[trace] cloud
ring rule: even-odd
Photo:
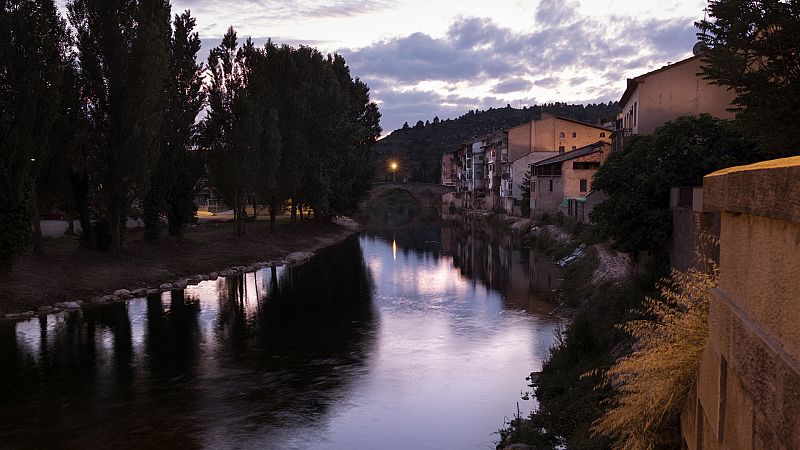
[[[373,97],[382,100],[383,126],[388,132],[406,121],[424,120],[460,105],[459,115],[469,109],[515,104],[533,88],[537,97],[544,96],[547,101],[566,101],[581,98],[597,101],[617,100],[625,86],[625,74],[634,71],[642,73],[688,56],[695,38],[692,18],[665,19],[622,16],[593,17],[582,13],[576,2],[569,0],[543,0],[537,8],[534,28],[523,32],[511,30],[487,18],[469,17],[456,19],[441,38],[418,32],[379,41],[365,47],[339,50],[346,58],[354,73],[367,81],[380,80],[381,87],[373,90]],[[436,91],[420,87],[431,85],[439,86],[451,94],[445,96]],[[485,99],[504,103],[481,105],[473,102]],[[535,82],[528,81],[527,76],[534,76]]]
[[[558,85],[559,81],[559,79],[554,77],[547,77],[545,78],[539,79],[535,81],[534,80],[534,85],[545,88],[552,88]]]
[[[498,83],[494,86],[493,91],[495,93],[502,94],[514,92],[528,91],[534,85],[529,80],[522,78],[512,78]]]

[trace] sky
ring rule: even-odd
[[[233,25],[241,39],[250,36],[259,44],[270,38],[277,43],[313,45],[324,52],[339,52],[345,57],[353,74],[371,86],[371,97],[380,107],[384,135],[405,123],[457,117],[471,109],[539,104],[547,102],[592,103],[619,100],[627,79],[690,56],[696,37],[693,23],[703,18],[704,0],[485,0],[481,1],[465,0],[290,0],[172,0],[173,14],[188,9],[196,16],[204,54],[219,42],[227,27]]]

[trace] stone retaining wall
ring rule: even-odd
[[[694,450],[721,449],[800,449],[800,156],[727,169],[704,177],[704,209],[721,213],[720,264],[720,281],[712,296],[709,319],[709,340],[703,355],[694,394],[689,399],[681,416],[681,425],[685,448]]]

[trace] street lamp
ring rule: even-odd
[[[392,173],[393,177],[393,182],[396,182],[396,174],[398,167],[398,163],[394,161],[393,160],[390,164],[390,169]]]

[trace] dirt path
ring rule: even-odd
[[[144,242],[142,230],[128,232],[125,253],[120,259],[106,253],[78,248],[77,238],[63,237],[45,240],[45,255],[24,254],[12,275],[0,276],[0,319],[7,313],[34,310],[38,306],[73,300],[88,300],[95,296],[108,294],[118,289],[150,288],[182,277],[222,270],[230,266],[251,264],[257,262],[281,259],[290,253],[298,251],[314,251],[341,241],[358,231],[357,224],[350,222],[342,226],[334,224],[323,226],[311,221],[295,226],[284,224],[278,225],[274,233],[268,232],[268,222],[257,222],[255,240],[251,223],[247,225],[248,236],[236,239],[230,223],[202,223],[198,228],[188,231],[182,240],[164,235],[156,244]]]

